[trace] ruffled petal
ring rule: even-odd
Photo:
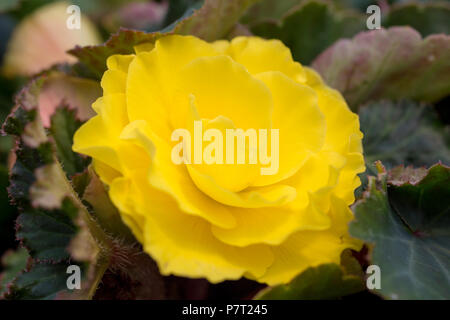
[[[150,254],[158,264],[160,271],[163,275],[175,274],[176,275],[194,278],[206,277],[210,282],[215,283],[228,279],[238,279],[246,273],[250,273],[255,277],[261,276],[272,262],[273,258],[270,248],[262,244],[244,247],[236,247],[227,245],[217,240],[211,233],[209,223],[203,219],[181,212],[172,197],[147,185],[145,180],[133,176],[133,180],[122,178],[117,180],[112,184],[110,194],[112,200],[126,218],[124,220],[138,238],[142,239],[144,250]]]
[[[272,117],[272,127],[279,130],[279,150],[278,154],[279,164],[279,169],[277,173],[272,175],[262,175],[252,184],[257,186],[273,184],[291,176],[302,166],[311,154],[319,151],[323,147],[326,132],[325,119],[318,106],[317,96],[313,90],[296,82],[279,72],[267,72],[256,75],[261,80],[268,86],[272,94],[274,102],[274,109]],[[267,149],[272,150],[271,145]]]
[[[147,151],[150,156],[151,165],[148,175],[148,181],[150,185],[157,189],[165,192],[171,195],[176,201],[183,212],[201,217],[213,224],[226,228],[234,227],[236,223],[227,206],[219,204],[199,190],[192,181],[184,165],[177,165],[172,162],[170,145],[161,139],[151,131],[150,125],[144,120],[139,120],[130,123],[122,132],[121,139],[135,143]]]
[[[224,52],[229,55],[230,55],[233,60],[245,66],[250,73],[254,74],[271,71],[278,71],[298,82],[304,82],[306,79],[304,70],[300,63],[294,61],[290,51],[280,40],[268,40],[257,37],[235,37],[230,43]],[[215,44],[217,48],[222,50],[226,47],[223,42],[216,42]]]

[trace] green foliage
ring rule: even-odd
[[[338,7],[342,7],[353,8],[359,10],[363,12],[366,12],[367,6],[376,4],[375,5],[379,4],[377,0],[332,0],[332,2],[336,4]]]
[[[409,3],[396,6],[393,6],[386,17],[383,21],[383,26],[387,27],[394,26],[410,26],[421,33],[423,37],[433,34],[443,33],[450,34],[450,3],[443,3],[445,2],[435,3],[431,2],[426,4]]]
[[[326,83],[342,93],[351,107],[356,110],[359,105],[371,100],[380,99],[410,99],[422,101],[434,102],[450,94],[450,74],[448,70],[450,66],[450,36],[444,35],[431,35],[423,40],[418,32],[408,27],[393,27],[386,30],[375,30],[361,33],[350,40],[340,40],[324,52],[311,64],[322,76]]]
[[[134,52],[134,46],[145,43],[153,43],[160,37],[167,34],[191,34],[206,40],[210,41],[222,38],[231,30],[247,8],[257,0],[205,0],[203,6],[198,9],[190,11],[175,23],[164,30],[160,32],[148,33],[139,31],[122,29],[117,33],[113,35],[104,44],[96,46],[76,47],[68,52],[75,56],[94,73],[98,80],[106,69],[106,60],[110,55],[117,54],[129,54]]]
[[[369,5],[377,4],[377,1],[368,0],[364,1],[343,0],[327,1],[316,1],[289,0],[283,1],[263,0],[250,8],[248,12],[241,21],[246,24],[254,34],[267,38],[277,38],[281,40],[292,50],[294,59],[304,64],[309,64],[323,51],[337,40],[354,36],[358,32],[367,31],[366,23],[367,17],[366,10]],[[381,15],[383,27],[399,26],[411,26],[425,36],[441,33],[450,34],[450,3],[432,2],[420,3],[414,2],[398,3],[387,9],[387,4],[383,6],[384,10]]]
[[[61,109],[54,114],[53,119],[58,119],[48,131],[45,130],[37,111],[39,94],[48,78],[37,78],[23,89],[17,98],[15,108],[7,119],[3,128],[6,134],[14,135],[17,141],[15,152],[17,158],[11,173],[11,184],[8,189],[11,198],[20,209],[20,215],[17,221],[17,237],[27,249],[32,259],[29,269],[15,278],[6,294],[7,298],[38,299],[61,296],[70,297],[73,293],[67,291],[65,269],[71,264],[78,264],[83,267],[83,289],[72,296],[83,299],[92,295],[98,279],[104,271],[103,264],[99,263],[103,256],[99,256],[100,249],[98,243],[103,248],[108,248],[109,240],[102,230],[94,221],[74,191],[62,168],[58,155],[63,155],[65,167],[77,169],[81,164],[74,155],[70,156],[72,141],[72,136],[68,133],[77,126],[74,112],[70,112],[66,109]],[[82,236],[86,244],[81,255],[75,241]]]
[[[26,268],[27,262],[29,255],[26,249],[21,248],[16,251],[11,250],[6,252],[3,256],[1,260],[1,264],[4,268],[4,272],[0,276],[0,298],[6,293],[8,289],[8,285],[13,281],[16,276]]]
[[[18,6],[20,0],[2,0],[4,1],[0,2],[0,13],[3,12],[10,10]]]
[[[381,271],[381,288],[374,291],[389,299],[450,299],[450,280],[448,272],[450,265],[450,259],[448,253],[448,246],[450,239],[450,169],[442,165],[435,165],[425,173],[421,169],[418,173],[411,169],[397,169],[389,179],[384,169],[379,167],[380,172],[378,178],[369,177],[369,187],[362,200],[354,205],[355,219],[350,225],[350,234],[373,244],[371,263],[379,266]]]
[[[267,38],[277,38],[281,40],[291,49],[294,59],[304,64],[310,64],[315,57],[338,39],[352,36],[365,28],[365,18],[363,15],[349,11],[337,10],[331,5],[327,3],[315,1],[308,1],[288,11],[279,22],[276,20],[269,20],[251,26],[251,31],[255,34]]]
[[[366,163],[370,164],[377,160],[381,160],[388,169],[399,165],[430,166],[440,161],[445,164],[450,165],[450,147],[448,143],[449,135],[449,128],[441,125],[431,106],[419,104],[411,101],[402,101],[397,103],[388,101],[380,101],[367,104],[359,110],[361,130],[364,134],[364,151]]]
[[[203,0],[172,0],[174,1],[169,1],[169,5],[167,14],[165,20],[165,25],[168,25],[172,23],[176,20],[183,16],[190,8],[201,6],[203,4]]]
[[[354,258],[348,256],[348,252],[345,251],[341,258],[341,264],[345,260],[347,267],[334,264],[325,264],[315,267],[311,267],[304,271],[295,278],[287,285],[280,285],[262,290],[255,298],[259,300],[322,300],[337,299],[364,290],[361,267]]]
[[[77,173],[82,172],[87,166],[90,160],[72,151],[73,137],[77,129],[81,126],[82,122],[75,117],[76,110],[71,110],[66,107],[59,107],[52,116],[50,130],[55,142],[57,154],[63,167],[65,172],[69,177]]]
[[[302,0],[286,0],[282,1],[276,0],[262,0],[251,6],[244,16],[242,17],[241,22],[245,24],[249,24],[253,26],[263,21],[272,20],[278,20],[282,18],[290,9],[302,2]]]
[[[48,264],[38,263],[32,267],[30,271],[19,275],[14,282],[10,292],[8,293],[7,298],[12,300],[13,299],[32,300],[36,299],[47,300],[51,300],[57,298],[57,295],[66,290],[67,290],[66,283],[66,278],[61,276],[66,273],[67,264]]]

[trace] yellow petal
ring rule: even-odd
[[[257,245],[240,248],[226,245],[216,239],[210,231],[210,226],[205,220],[180,212],[176,202],[168,195],[145,185],[145,180],[133,177],[133,182],[123,179],[115,181],[111,187],[110,196],[116,206],[128,217],[128,212],[133,212],[132,218],[141,216],[145,218],[139,226],[128,220],[124,220],[142,241],[144,248],[156,261],[163,275],[173,274],[192,278],[205,277],[211,282],[215,283],[228,279],[238,279],[248,272],[256,276],[261,276],[272,262],[272,255],[269,248],[263,245]],[[137,211],[142,213],[136,215]]]
[[[214,224],[227,228],[233,227],[236,222],[226,206],[219,204],[199,190],[192,181],[184,165],[177,165],[172,162],[170,145],[161,139],[151,131],[150,126],[143,120],[131,122],[123,131],[121,137],[123,140],[133,142],[145,149],[151,157],[151,163],[148,178],[150,185],[159,190],[164,191],[172,196],[177,202],[181,210],[187,214],[199,216]]]
[[[306,79],[303,68],[300,63],[293,61],[290,50],[279,40],[267,40],[256,37],[236,37],[231,42],[226,52],[231,56],[233,60],[245,66],[251,74],[255,74],[270,71],[278,71],[298,82],[304,82]],[[222,48],[224,44],[220,43],[215,45]]]
[[[102,75],[101,85],[103,89],[104,95],[116,93],[125,93],[126,89],[127,76],[128,70],[129,65],[134,58],[134,55],[112,55],[107,60],[107,64],[108,70]]]
[[[267,72],[256,75],[268,86],[272,94],[274,102],[274,109],[272,119],[272,124],[274,129],[279,129],[279,172],[273,175],[262,175],[252,184],[257,186],[266,185],[278,182],[291,176],[300,168],[311,154],[319,151],[322,147],[324,142],[326,130],[324,117],[318,106],[317,96],[313,90],[296,82],[279,72]]]
[[[340,93],[333,89],[323,86],[319,86],[316,90],[319,100],[319,107],[325,116],[327,129],[327,134],[325,140],[325,149],[332,150],[343,154],[347,153],[350,137],[354,134],[359,134],[362,139],[362,135],[359,129],[359,119],[357,114],[351,112]]]
[[[119,141],[119,137],[123,127],[128,123],[126,111],[125,98],[125,94],[115,93],[117,94],[107,95],[100,98],[93,104],[93,109],[99,114],[82,125],[79,130],[75,133],[73,151],[88,155],[103,162],[119,172],[123,169],[120,163],[117,152]]]
[[[340,239],[329,232],[325,231],[300,231],[293,235],[281,245],[272,247],[272,251],[274,255],[274,262],[269,268],[265,275],[257,279],[259,282],[263,282],[271,285],[275,285],[289,282],[296,276],[308,268],[326,263],[340,263],[340,255],[346,246],[342,243]]]
[[[259,188],[248,188],[243,191],[238,192],[234,192],[220,186],[209,176],[200,172],[193,165],[187,165],[188,170],[190,175],[197,187],[203,191],[216,201],[231,206],[246,208],[254,208],[280,206],[293,200],[296,196],[296,191],[293,187],[285,185],[277,185]]]
[[[258,163],[252,164],[247,161],[243,163],[237,163],[237,155],[239,152],[243,153],[248,157],[250,146],[246,138],[245,148],[240,146],[235,137],[234,156],[233,163],[227,163],[226,152],[227,154],[227,142],[226,137],[228,129],[235,129],[234,122],[223,116],[220,116],[210,121],[204,120],[203,122],[204,131],[211,129],[215,129],[221,133],[221,137],[215,137],[214,139],[222,140],[222,157],[219,156],[219,163],[206,163],[208,155],[205,158],[205,150],[211,142],[202,142],[203,147],[200,155],[202,163],[195,163],[195,144],[196,134],[194,130],[190,129],[192,135],[191,146],[191,163],[187,165],[190,175],[197,187],[217,201],[224,200],[223,204],[229,204],[225,199],[229,197],[225,194],[235,193],[245,189],[260,175],[260,166]],[[219,150],[214,151],[219,153]]]
[[[340,256],[342,251],[347,248],[360,250],[362,246],[362,242],[352,238],[348,235],[348,223],[353,217],[349,208],[343,201],[333,196],[330,214],[332,221],[331,226],[328,230],[318,231],[303,231],[297,232],[280,245],[271,247],[275,258],[273,263],[264,276],[257,280],[272,285],[290,282],[296,276],[308,268],[326,263],[335,263],[340,264]]]
[[[131,121],[138,120],[146,120],[149,124],[154,132],[165,139],[170,139],[171,131],[176,128],[171,127],[170,115],[176,113],[179,99],[176,86],[178,76],[180,69],[193,60],[199,57],[215,55],[219,54],[211,45],[195,37],[172,35],[160,39],[156,41],[154,49],[149,52],[145,51],[137,53],[136,58],[130,63],[127,82],[127,99],[128,113]]]
[[[261,243],[273,245],[278,245],[284,241],[292,234],[299,230],[323,230],[330,227],[330,218],[325,214],[317,209],[313,203],[301,210],[293,210],[284,205],[276,208],[270,207],[246,209],[248,208],[234,208],[230,211],[235,215],[237,225],[233,228],[225,229],[215,226],[212,227],[212,231],[217,238],[228,244],[238,246],[246,246]]]
[[[179,81],[183,86],[182,90],[188,94],[194,95],[198,111],[201,118],[214,119],[220,115],[232,120],[237,128],[246,129],[265,129],[271,127],[271,115],[273,107],[272,98],[269,89],[265,86],[263,82],[253,77],[247,72],[243,66],[235,62],[231,58],[224,56],[219,56],[215,57],[205,57],[196,59],[183,68]]]

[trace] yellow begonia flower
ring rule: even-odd
[[[205,42],[192,36],[169,35],[161,38],[154,43],[135,47],[136,54],[110,56],[101,83],[104,95],[92,105],[97,115],[86,122],[74,135],[74,150],[92,157],[96,172],[108,187],[111,199],[145,251],[156,261],[162,274],[171,274],[193,278],[204,277],[213,283],[243,277],[273,285],[287,282],[307,268],[325,263],[339,263],[342,250],[349,248],[359,249],[362,244],[348,235],[348,224],[353,216],[348,206],[354,202],[354,190],[361,184],[357,174],[364,171],[364,164],[358,116],[351,112],[340,94],[324,84],[316,72],[293,61],[290,50],[277,40],[266,40],[255,37],[239,37],[229,41]],[[191,128],[194,119],[201,119],[205,127],[222,129],[229,128],[279,128],[279,171],[272,175],[261,175],[258,164],[175,164],[170,157],[175,142],[171,140],[171,133],[178,128]]]

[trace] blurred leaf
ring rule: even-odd
[[[322,76],[327,84],[340,91],[354,111],[361,104],[373,99],[410,99],[434,102],[450,94],[450,36],[444,35],[431,35],[423,40],[418,32],[408,27],[391,27],[393,28],[361,32],[350,40],[346,39],[340,40],[324,52],[311,64]]]
[[[41,7],[28,16],[17,25],[9,41],[5,55],[2,71],[5,75],[9,77],[17,75],[30,76],[50,67],[54,64],[68,62],[73,62],[77,61],[65,51],[77,45],[94,45],[102,42],[95,25],[82,13],[79,29],[70,29],[66,26],[68,17],[67,10],[70,2],[62,2],[58,1]]]
[[[164,25],[166,26],[171,24],[182,17],[188,10],[189,12],[191,8],[199,8],[203,5],[204,1],[205,0],[170,0],[169,3],[168,11],[166,16]]]
[[[9,16],[5,14],[0,13],[0,65],[4,64],[3,63],[4,54],[5,54],[8,42],[13,31],[15,26],[15,21]],[[3,95],[3,93],[0,94]]]
[[[14,19],[19,21],[23,19],[27,16],[31,14],[42,6],[55,2],[55,0],[19,0],[18,5],[12,8],[8,14],[9,15],[13,17]]]
[[[350,225],[350,234],[365,241],[374,244],[371,263],[379,266],[381,271],[381,289],[373,290],[388,299],[450,299],[450,279],[448,271],[450,267],[450,257],[448,253],[450,241],[450,168],[440,165],[436,165],[430,168],[426,176],[417,182],[417,175],[413,178],[414,184],[409,181],[402,183],[397,180],[395,185],[387,181],[385,172],[380,173],[378,179],[370,177],[368,191],[364,194],[364,198],[354,205],[355,219]]]
[[[191,34],[206,40],[211,41],[225,37],[248,7],[257,0],[205,0],[204,5],[200,8],[191,12],[175,24],[170,26],[159,32],[148,33],[132,30],[122,29],[103,44],[98,46],[76,47],[68,52],[76,57],[93,71],[99,79],[106,69],[106,60],[110,55],[117,54],[129,54],[134,53],[134,46],[145,43],[153,43],[160,37],[167,34]]]
[[[326,264],[315,267],[310,267],[299,275],[287,285],[279,285],[274,287],[270,287],[263,290],[254,298],[258,300],[322,300],[335,299],[364,290],[364,286],[361,277],[354,275],[350,275],[344,274],[342,267],[336,264]]]
[[[24,79],[20,78],[15,78],[9,79],[4,77],[0,75],[0,89],[1,87],[0,94],[0,121],[3,122],[6,117],[10,112],[13,106],[13,99],[14,95],[23,84],[24,86]]]
[[[141,31],[130,30],[121,28],[118,32],[112,35],[104,44],[95,46],[87,46],[83,47],[77,46],[67,52],[78,58],[80,62],[87,66],[93,72],[97,79],[100,79],[106,69],[106,59],[110,56],[116,54],[129,54],[134,53],[133,47],[139,44],[148,43],[152,43],[162,36],[162,33],[157,32],[153,33],[148,33]]]
[[[13,281],[16,276],[26,268],[27,263],[29,256],[27,250],[23,248],[21,248],[16,251],[11,250],[6,252],[1,259],[1,263],[4,268],[3,274],[0,274],[0,298],[7,292],[7,288],[9,284]]]
[[[15,241],[14,232],[14,221],[17,216],[17,212],[16,208],[10,205],[7,191],[6,190],[9,183],[9,176],[8,171],[6,165],[0,165],[0,231],[0,254],[4,251],[14,246],[14,239]]]
[[[340,38],[353,36],[358,32],[365,29],[365,16],[358,13],[347,11],[337,10],[331,5],[327,3],[315,1],[309,1],[289,10],[288,14],[284,16],[280,22],[270,20],[256,24],[251,27],[251,31],[256,35],[268,38],[276,38],[280,40],[291,49],[294,59],[304,64],[308,64],[321,52]]]
[[[0,12],[4,12],[12,9],[18,6],[20,1],[21,0],[2,0],[0,3]]]
[[[158,30],[162,25],[167,12],[168,2],[166,1],[160,2],[151,1],[147,2],[131,2],[122,6],[119,8],[102,17],[102,23],[109,31],[113,32],[117,30],[121,27],[146,31],[151,31]]]
[[[174,27],[173,32],[179,34],[189,35],[194,35],[207,41],[212,41],[223,38],[241,17],[250,6],[260,0],[205,0],[203,6],[192,14],[192,16],[181,21]]]
[[[378,5],[380,1],[376,0],[331,0],[339,7],[344,7],[357,9],[365,13],[368,6],[373,5]]]
[[[31,14],[35,11],[46,5],[57,2],[66,2],[66,7],[71,4],[78,5],[80,8],[82,13],[90,15],[93,17],[102,16],[106,12],[110,11],[115,10],[121,5],[130,1],[131,0],[94,0],[96,1],[88,0],[18,0],[19,5],[9,12],[8,13],[18,20],[23,19]],[[136,1],[146,1],[144,0],[133,0]],[[11,0],[5,0],[8,1],[13,1]]]
[[[420,32],[423,37],[433,34],[443,33],[450,34],[450,3],[435,3],[431,2],[426,4],[410,3],[404,4],[392,7],[382,25],[386,27],[395,26],[409,26]]]
[[[282,1],[276,0],[262,0],[251,6],[244,16],[242,17],[241,22],[247,24],[254,25],[262,21],[267,20],[279,20],[292,8],[296,5],[300,4],[304,0],[286,0]]]
[[[450,147],[446,139],[450,139],[449,128],[441,125],[431,106],[422,105],[411,101],[392,102],[388,101],[380,101],[367,104],[361,108],[359,112],[361,130],[364,134],[363,144],[366,163],[372,163],[377,160],[381,160],[388,169],[401,164],[417,166],[429,166],[440,161],[450,166]]]
[[[449,2],[449,0],[387,0],[387,3],[391,5],[401,4],[416,3],[430,3],[445,2]]]

